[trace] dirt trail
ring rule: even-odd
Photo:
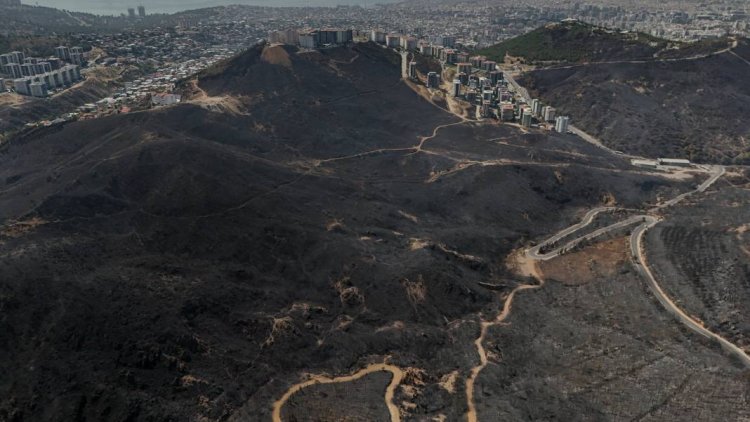
[[[553,69],[566,69],[589,66],[598,65],[623,64],[637,64],[660,63],[670,63],[700,60],[717,55],[728,53],[734,54],[733,49],[737,47],[737,40],[734,40],[733,43],[725,48],[707,53],[697,54],[692,56],[679,58],[658,59],[628,60],[600,61],[596,62],[588,62],[564,66],[553,67]]]
[[[735,52],[733,51],[729,51],[729,53],[736,57],[745,63],[749,65],[750,65],[750,61],[749,61],[743,57],[739,55]]]
[[[512,309],[513,300],[518,293],[528,290],[541,289],[545,283],[543,275],[536,264],[545,257],[539,253],[540,246],[573,233],[589,225],[597,214],[614,208],[604,207],[589,211],[582,221],[560,232],[538,246],[513,255],[511,264],[519,276],[535,278],[539,283],[520,285],[513,289],[504,300],[503,307],[494,319],[481,322],[480,334],[474,342],[479,358],[479,364],[471,368],[465,387],[467,406],[466,418],[470,422],[478,421],[474,394],[476,379],[489,362],[484,342],[490,328],[502,324],[508,317]],[[404,376],[403,370],[393,365],[382,363],[369,365],[363,369],[351,375],[333,378],[322,375],[315,376],[309,380],[293,385],[273,404],[273,422],[281,422],[281,412],[284,405],[294,394],[307,387],[318,384],[341,383],[354,381],[374,372],[387,371],[392,373],[393,377],[385,392],[384,396],[392,421],[400,421],[400,410],[393,402],[395,390],[401,382]],[[470,122],[466,117],[450,113],[459,117],[460,121],[436,126],[429,136],[420,137],[418,144],[413,147],[377,149],[347,156],[314,161],[313,167],[330,162],[396,151],[411,151],[410,154],[423,153],[442,155],[423,149],[425,143],[436,137],[441,129]],[[705,169],[712,173],[711,177],[693,191],[685,193],[654,208],[652,212],[674,205],[692,194],[703,192],[724,174],[724,167],[717,166]],[[506,164],[502,159],[491,162],[468,161],[452,171],[459,171],[474,165],[491,165]],[[644,221],[638,228],[641,233],[654,224],[655,218],[649,215],[643,215]],[[597,237],[622,227],[624,223],[620,222],[599,230]],[[402,63],[408,58],[402,55]],[[660,289],[654,292],[659,294]]]
[[[539,289],[544,286],[544,279],[537,266],[537,262],[552,259],[560,255],[566,246],[558,248],[545,254],[540,254],[540,249],[543,245],[551,244],[565,236],[572,234],[588,226],[599,213],[615,209],[610,207],[603,207],[590,210],[581,221],[563,230],[536,246],[513,255],[511,265],[520,276],[535,277],[539,283],[535,285],[521,285],[512,290],[505,300],[503,309],[494,320],[481,322],[480,336],[474,341],[481,362],[470,370],[470,374],[466,382],[467,412],[466,419],[470,422],[477,422],[478,420],[474,395],[475,383],[479,374],[488,364],[487,353],[483,344],[489,328],[504,322],[510,313],[513,300],[517,293],[527,290]],[[660,220],[648,214],[628,218],[590,234],[584,235],[570,241],[567,245],[586,239],[591,239],[640,221],[641,223],[633,232],[630,238],[630,244],[637,267],[646,280],[653,293],[666,310],[692,331],[717,341],[725,351],[736,356],[744,364],[750,368],[750,357],[743,350],[719,335],[708,330],[699,322],[694,320],[678,307],[664,292],[648,267],[643,253],[642,238],[646,231],[657,224]],[[676,204],[693,194],[702,193],[722,176],[726,172],[720,165],[705,169],[712,174],[707,180],[694,190],[680,195],[659,205],[651,210],[651,213]]]
[[[529,276],[537,279],[538,284],[525,285],[521,285],[512,290],[510,294],[506,297],[502,311],[492,321],[482,321],[481,325],[480,336],[476,339],[474,343],[480,358],[480,363],[471,369],[470,374],[466,382],[465,387],[468,408],[466,416],[468,422],[477,422],[478,420],[474,398],[475,382],[480,372],[487,366],[488,362],[487,354],[483,343],[490,328],[503,323],[510,314],[514,297],[518,293],[527,290],[534,290],[544,287],[544,280],[535,261],[531,259],[524,253],[515,254],[515,266],[518,273],[523,276]]]
[[[390,372],[393,376],[385,392],[384,397],[385,402],[389,410],[391,422],[400,422],[400,413],[399,409],[393,402],[395,390],[400,383],[404,376],[404,372],[396,366],[384,363],[378,363],[369,365],[363,369],[355,373],[350,375],[333,378],[321,375],[315,376],[309,380],[294,385],[287,390],[281,398],[274,403],[272,417],[274,422],[282,422],[281,416],[281,412],[284,405],[293,395],[303,389],[314,385],[351,382],[359,379],[369,374],[382,371]]]
[[[461,121],[448,124],[438,125],[440,126],[435,127],[431,135],[426,137],[422,137],[419,143],[414,148],[415,152],[421,152],[423,147],[426,142],[435,138],[441,129],[449,127],[463,124],[467,122],[467,120],[463,120]]]
[[[750,224],[745,224],[740,226],[733,230],[736,234],[736,238],[739,243],[739,247],[741,251],[749,257],[750,257],[750,249],[744,245],[744,241],[743,237],[744,233],[750,231]]]
[[[195,104],[210,111],[220,111],[235,115],[249,115],[241,101],[238,98],[227,95],[223,96],[209,96],[199,85],[197,79],[194,79],[189,82],[193,92],[190,98],[185,101],[185,103]]]
[[[630,217],[586,235],[582,235],[555,249],[546,253],[540,253],[541,248],[545,245],[550,245],[565,236],[579,231],[590,224],[596,215],[612,208],[599,208],[589,211],[580,223],[575,224],[548,239],[536,246],[527,250],[526,257],[536,261],[553,259],[561,255],[566,250],[583,240],[590,240],[608,233],[636,223],[641,222],[633,231],[630,237],[630,244],[631,252],[636,268],[648,284],[654,295],[664,308],[690,330],[705,337],[717,341],[725,351],[736,356],[745,366],[750,367],[750,357],[743,349],[732,343],[720,335],[705,328],[702,322],[697,321],[676,305],[659,284],[652,272],[649,268],[642,243],[645,233],[661,221],[658,217],[652,214],[665,208],[673,206],[693,195],[703,193],[725,174],[725,168],[721,166],[711,166],[704,169],[710,173],[710,177],[694,190],[681,194],[654,207],[644,214]]]

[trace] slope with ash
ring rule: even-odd
[[[401,81],[397,54],[368,43],[353,46],[310,53],[284,47],[259,46],[184,84],[189,103],[163,109],[53,127],[12,139],[0,152],[0,311],[0,370],[0,418],[6,420],[256,420],[269,414],[272,403],[305,373],[349,374],[366,363],[388,360],[412,371],[394,401],[413,418],[444,417],[456,421],[465,411],[465,396],[445,388],[444,378],[455,372],[463,377],[476,362],[473,341],[478,331],[478,312],[497,309],[497,293],[478,284],[508,279],[508,288],[519,282],[508,275],[503,258],[524,242],[568,226],[578,209],[613,202],[632,207],[689,187],[637,169],[570,135],[548,135],[485,123],[464,122],[425,101]],[[377,388],[362,387],[362,395]]]
[[[579,62],[594,62],[624,60],[648,60],[656,58],[674,58],[710,52],[727,46],[726,40],[706,41],[692,44],[666,40],[642,33],[623,31],[601,27],[578,21],[573,20],[549,24],[528,33],[502,42],[479,51],[479,53],[502,63],[507,55],[533,63],[556,62],[574,63]]]
[[[727,163],[748,163],[750,159],[750,146],[747,142],[750,126],[743,116],[750,107],[750,86],[746,82],[746,75],[750,68],[748,40],[741,40],[735,49],[706,57],[688,58],[672,61],[621,62],[543,69],[530,72],[519,81],[535,95],[556,106],[560,111],[571,115],[577,125],[588,132],[600,138],[611,147],[635,154],[654,156],[686,157],[694,160]]]

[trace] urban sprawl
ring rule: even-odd
[[[539,99],[528,99],[525,90],[521,89],[510,76],[499,70],[498,64],[484,56],[471,56],[469,52],[460,50],[455,36],[435,36],[428,40],[419,40],[414,36],[394,34],[387,34],[381,30],[362,31],[339,29],[323,29],[310,31],[287,30],[274,32],[268,35],[272,43],[294,44],[306,49],[325,48],[355,42],[375,42],[386,48],[391,48],[401,52],[404,57],[417,54],[440,61],[443,72],[429,72],[424,76],[419,75],[416,61],[408,61],[407,75],[412,81],[425,84],[428,89],[440,91],[445,84],[442,80],[444,74],[455,74],[447,89],[454,100],[462,101],[474,106],[476,118],[493,118],[508,122],[516,121],[527,128],[537,124],[564,133],[568,131],[570,120],[568,116],[557,116],[555,107],[543,104]]]
[[[513,106],[513,119],[522,124],[553,123],[564,130],[566,119],[558,120],[554,108],[536,103],[531,99],[508,93],[515,89],[513,79],[489,60],[471,54],[474,50],[523,34],[543,25],[571,18],[586,22],[629,31],[637,30],[672,39],[687,41],[730,35],[748,35],[750,16],[747,1],[724,0],[677,9],[674,2],[666,1],[646,7],[572,1],[550,2],[531,0],[522,4],[504,1],[481,3],[413,2],[359,6],[281,8],[253,6],[232,6],[192,11],[173,16],[163,15],[162,25],[139,27],[147,18],[145,7],[127,8],[121,18],[103,17],[99,19],[124,19],[126,27],[118,32],[90,30],[68,34],[69,44],[83,47],[57,47],[53,57],[36,57],[17,51],[0,53],[0,93],[13,92],[30,98],[52,96],[64,92],[81,81],[95,77],[103,70],[116,70],[119,76],[112,81],[110,90],[96,102],[79,107],[79,113],[60,118],[86,118],[181,102],[175,89],[177,82],[264,40],[298,45],[306,50],[351,42],[372,41],[388,47],[423,55],[441,61],[445,72],[422,76],[429,89],[439,88],[457,99],[477,106],[478,115],[508,121]],[[327,29],[332,28],[380,28],[376,30]],[[311,28],[303,31],[289,28]]]

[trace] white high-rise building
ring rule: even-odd
[[[533,99],[531,105],[532,111],[535,116],[541,116],[543,107],[542,102],[538,99]]]
[[[46,84],[42,82],[34,82],[29,85],[30,94],[35,97],[43,98],[48,96],[48,92]]]
[[[11,78],[16,79],[24,77],[19,63],[11,62],[4,66],[3,67],[3,72]]]
[[[385,44],[386,40],[386,36],[384,32],[382,31],[376,30],[372,30],[371,33],[370,37],[370,41],[381,44]]]
[[[299,35],[299,43],[302,48],[313,49],[317,47],[317,34],[313,33],[303,33]]]
[[[521,117],[521,123],[523,127],[527,127],[527,128],[531,127],[532,121],[532,113],[531,109],[525,109]]]
[[[21,65],[21,69],[23,77],[24,76],[32,76],[36,75],[36,65],[30,63],[26,63]]]
[[[542,113],[543,115],[543,119],[548,122],[552,122],[555,121],[556,115],[556,109],[553,107],[549,106],[545,106]]]
[[[386,45],[390,48],[398,48],[400,45],[400,36],[393,34],[389,34],[391,35],[386,35]]]
[[[438,89],[440,85],[440,76],[435,72],[429,72],[427,78],[427,87],[429,88],[433,88]]]
[[[42,74],[47,73],[52,71],[52,67],[50,63],[48,62],[39,62],[35,64],[36,72],[36,74]]]
[[[556,118],[556,122],[555,129],[558,133],[566,133],[568,132],[569,124],[569,117],[567,116],[560,116]]]
[[[21,64],[24,63],[25,59],[25,55],[23,52],[15,51],[10,53],[14,58],[13,63]]]
[[[26,95],[30,95],[30,88],[31,78],[20,78],[14,80],[14,87],[15,91],[19,94]]]
[[[59,46],[55,48],[56,56],[61,59],[65,61],[70,61],[71,57],[70,54],[70,50],[68,47],[64,46]]]
[[[412,80],[416,80],[418,79],[417,70],[417,64],[415,61],[411,61],[408,66],[408,72],[409,76]]]
[[[460,79],[454,79],[452,85],[452,94],[454,98],[460,96],[461,92],[461,88],[462,84]]]
[[[53,89],[58,87],[58,83],[53,74],[51,73],[44,73],[46,74],[42,75],[42,79],[48,89]]]

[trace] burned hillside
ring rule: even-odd
[[[0,150],[0,311],[0,353],[3,376],[0,380],[0,420],[257,420],[269,417],[274,402],[306,373],[348,374],[369,362],[389,360],[411,370],[395,399],[409,418],[445,417],[455,421],[467,412],[462,386],[477,358],[474,343],[482,315],[502,307],[499,298],[524,279],[509,271],[504,260],[514,249],[571,224],[581,210],[609,203],[631,208],[689,189],[695,181],[668,179],[659,174],[635,169],[625,160],[571,136],[460,119],[424,100],[400,79],[398,54],[377,46],[367,44],[308,53],[276,46],[260,46],[184,84],[187,103],[172,107],[49,128],[14,138]],[[527,322],[535,327],[510,335],[531,336],[552,326],[562,312],[571,324],[570,290],[553,297],[562,287],[556,284],[552,292],[528,298],[560,305]],[[660,319],[642,345],[629,330],[626,359],[646,349],[656,357],[659,344],[673,344],[675,333],[659,331]],[[357,397],[382,393],[383,376],[376,374],[357,383]],[[509,377],[482,377],[488,391],[507,391]],[[534,358],[514,347],[507,352],[537,371]],[[673,383],[666,373],[647,380],[653,390]],[[586,333],[612,338],[607,324],[592,324]],[[289,412],[298,415],[326,410],[313,406],[306,413],[304,397]],[[367,415],[367,408],[348,402],[341,407]],[[700,367],[680,352],[674,361]],[[507,342],[511,348],[534,340],[527,337]],[[724,357],[703,351],[706,361],[715,363]],[[595,300],[587,315],[605,311]],[[386,411],[376,407],[369,416],[378,418]],[[621,392],[641,389],[622,383]],[[503,285],[491,291],[479,283]],[[543,388],[537,397],[555,396]],[[576,374],[560,375],[571,383]]]

